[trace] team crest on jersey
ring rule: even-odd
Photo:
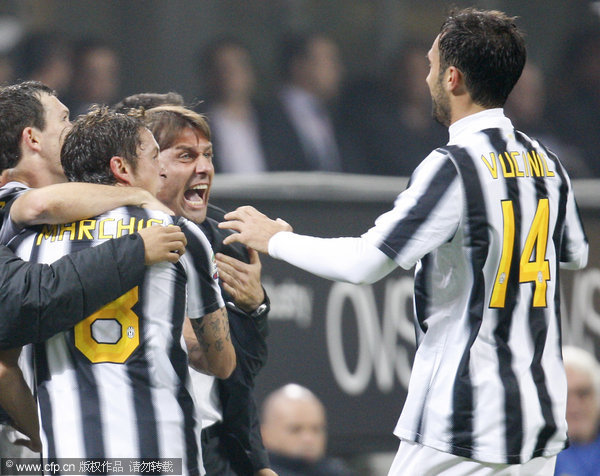
[[[217,280],[219,277],[217,265],[215,255],[216,254],[212,253],[211,260],[211,273],[214,280]]]

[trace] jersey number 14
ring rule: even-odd
[[[519,283],[534,282],[535,286],[533,298],[533,307],[547,307],[547,283],[550,279],[550,269],[549,262],[546,257],[549,229],[549,201],[546,197],[539,200],[536,212],[524,245],[520,260],[518,277]],[[505,308],[507,288],[509,281],[515,241],[515,223],[513,202],[505,199],[502,203],[503,219],[503,244],[499,267],[496,276],[490,302],[490,308]]]

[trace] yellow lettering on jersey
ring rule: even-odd
[[[97,221],[98,220],[86,219],[79,222],[78,236],[78,240],[84,239],[85,234],[85,239],[92,240],[93,236],[91,232],[95,229]]]
[[[500,161],[502,168],[504,177],[515,177],[515,172],[511,162],[509,153],[508,152],[504,152],[504,154],[499,154],[498,157]],[[509,165],[510,169],[510,171],[507,170],[507,164]]]
[[[527,159],[530,166],[530,169],[532,172],[531,176],[539,177],[543,176],[543,167],[539,160],[539,157],[535,151],[527,151]]]
[[[483,154],[481,158],[487,167],[490,171],[491,174],[494,179],[497,179],[498,175],[496,159],[494,152],[490,152],[491,164],[486,158]]]
[[[43,225],[42,230],[37,236],[36,245],[39,246],[43,240],[53,239],[51,240],[55,242],[57,231],[57,225]]]
[[[530,177],[531,175],[531,171],[528,164],[527,153],[527,151],[523,151],[521,154],[523,161],[525,171],[525,175],[526,177]]]
[[[549,177],[554,177],[555,175],[554,171],[549,170],[545,155],[543,154],[538,154],[539,160],[540,158],[542,165],[543,163],[543,168],[545,172],[545,175]]]
[[[0,209],[3,209],[5,207],[6,203],[5,201],[0,201]]]
[[[132,234],[136,231],[135,228],[135,221],[136,221],[135,217],[130,217],[129,223],[126,225],[124,224],[124,220],[122,219],[117,222],[117,229],[116,233],[117,237],[119,237],[123,236],[125,230],[129,233],[127,234]]]
[[[144,221],[145,220],[142,219],[138,220],[137,229],[137,231],[139,231],[144,228]]]
[[[58,233],[58,240],[61,241],[65,238],[64,237],[65,232],[69,232],[69,240],[73,240],[76,235],[76,227],[77,223],[69,223],[71,224],[66,224],[60,225]]]
[[[104,228],[106,223],[109,222],[115,221],[115,219],[113,218],[106,218],[99,221],[99,233],[98,238],[101,239],[109,239],[113,238],[113,236],[105,234]]]
[[[163,220],[159,219],[152,218],[148,220],[146,224],[146,227],[149,227],[155,225],[163,225]]]
[[[514,152],[510,152],[511,161],[512,161],[516,177],[524,177],[524,173],[520,170],[518,165],[517,158],[520,154],[519,152],[513,151]]]

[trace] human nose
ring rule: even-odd
[[[195,171],[197,174],[209,174],[213,169],[213,165],[211,160],[202,156],[201,155],[196,162]]]

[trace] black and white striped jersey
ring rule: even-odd
[[[189,379],[187,355],[182,345],[181,333],[184,317],[199,318],[224,306],[217,280],[217,268],[209,242],[199,228],[188,220],[177,220],[185,234],[188,242],[186,253],[177,264],[163,263],[147,267],[143,285],[134,288],[66,332],[56,335],[35,349],[36,378],[45,457],[53,458],[182,458],[184,475],[202,473],[200,441],[200,418],[196,411]],[[133,207],[122,207],[94,218],[64,225],[38,227],[26,230],[12,239],[8,245],[21,257],[32,261],[49,263],[68,253],[99,244],[105,240],[133,233],[145,226],[173,224],[174,218],[160,212]]]
[[[541,144],[515,129],[499,108],[466,117],[451,126],[449,144],[432,152],[413,173],[408,188],[398,196],[393,209],[378,218],[374,227],[362,236],[402,267],[409,268],[416,264],[414,301],[417,348],[406,402],[394,432],[397,436],[453,454],[491,463],[520,463],[538,456],[556,455],[565,445],[567,428],[565,418],[567,390],[561,354],[559,267],[580,268],[587,264],[587,243],[567,173],[555,156]]]

